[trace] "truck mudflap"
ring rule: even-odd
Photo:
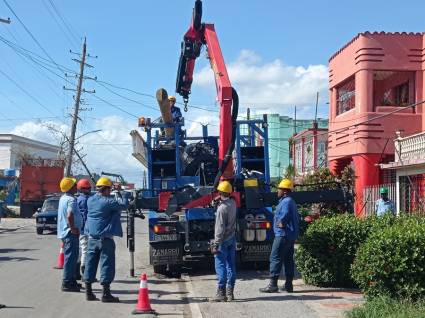
[[[170,265],[179,264],[183,263],[183,245],[181,242],[165,241],[150,241],[150,262],[152,266],[161,265]]]
[[[272,241],[267,241],[263,242],[246,242],[241,245],[240,256],[242,262],[259,262],[268,261],[271,252],[272,246]]]

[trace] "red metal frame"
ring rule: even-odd
[[[219,43],[218,37],[213,24],[203,24],[199,31],[195,29],[195,22],[193,16],[190,28],[184,36],[184,40],[193,44],[202,45],[206,45],[209,60],[214,73],[217,92],[217,98],[220,105],[219,154],[219,165],[221,165],[232,140],[232,88],[221,49]],[[187,61],[184,77],[186,84],[182,89],[187,93],[187,97],[190,92],[196,58],[192,58]],[[233,172],[233,162],[231,159],[223,175],[224,179],[232,178]]]

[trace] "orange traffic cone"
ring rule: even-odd
[[[53,268],[58,269],[63,269],[64,263],[64,244],[62,243],[61,245],[60,252],[57,259],[57,265]]]
[[[140,287],[139,289],[138,302],[136,306],[136,309],[132,311],[132,314],[156,314],[155,310],[152,309],[150,303],[147,284],[147,276],[144,272],[141,276]]]

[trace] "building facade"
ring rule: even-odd
[[[19,136],[11,134],[0,134],[0,169],[14,169],[19,170],[22,162],[22,158],[29,157],[33,158],[54,159],[58,158],[60,150],[60,147],[42,142]]]
[[[293,136],[291,140],[291,152],[292,164],[295,169],[296,174],[303,175],[311,172],[317,169],[326,168],[328,165],[327,158],[328,136],[326,128],[319,128],[314,124],[313,127],[300,132]]]
[[[338,174],[346,165],[352,165],[356,174],[356,198],[355,211],[358,216],[364,214],[365,199],[363,190],[383,183],[389,172],[379,169],[379,165],[395,161],[395,149],[393,141],[398,130],[407,136],[417,134],[425,130],[424,106],[420,103],[424,98],[425,42],[425,35],[421,33],[360,33],[329,59],[330,115],[328,146],[328,158],[331,171]]]
[[[294,134],[313,127],[314,119],[298,119],[296,120],[287,116],[281,116],[278,114],[269,114],[268,117],[269,149],[270,159],[270,176],[272,180],[276,180],[281,179],[290,162],[290,152],[289,141]],[[317,122],[319,128],[328,128],[328,120],[319,118]]]

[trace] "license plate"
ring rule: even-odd
[[[243,245],[242,252],[242,257],[244,261],[265,261],[269,259],[269,257],[271,250],[271,244],[252,244],[248,245]]]
[[[176,233],[172,234],[164,234],[160,235],[154,234],[153,240],[156,241],[177,241],[179,238],[178,234]]]

